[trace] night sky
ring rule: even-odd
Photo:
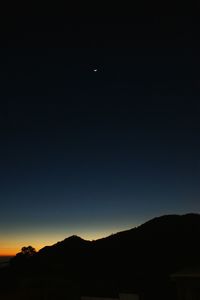
[[[198,20],[189,16],[135,16],[94,17],[36,16],[16,17],[2,22],[1,30],[0,81],[0,97],[1,101],[0,118],[0,255],[15,253],[22,247],[30,244],[38,249],[74,234],[79,235],[87,239],[95,239],[122,230],[134,227],[153,217],[165,214],[180,214],[200,211],[200,76],[200,41]]]

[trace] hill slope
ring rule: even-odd
[[[170,274],[177,271],[183,267],[200,264],[200,245],[199,241],[200,233],[200,214],[188,214],[183,216],[175,215],[162,216],[149,221],[136,228],[114,234],[108,237],[94,241],[86,241],[76,236],[70,237],[52,246],[46,247],[40,250],[28,266],[28,270],[35,270],[42,274],[52,274],[55,276],[63,276],[80,284],[82,291],[89,291],[96,290],[103,291],[113,289],[113,291],[128,290],[155,290],[167,288],[170,284],[169,277]]]

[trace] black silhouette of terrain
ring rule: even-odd
[[[52,286],[57,286],[58,282],[63,282],[63,286],[69,286],[70,293],[77,299],[83,294],[100,295],[117,295],[120,291],[136,292],[142,294],[144,299],[175,299],[175,293],[174,284],[170,278],[171,274],[187,266],[200,265],[200,245],[199,241],[200,235],[200,214],[188,214],[183,216],[175,215],[168,215],[155,218],[135,228],[117,233],[102,239],[94,241],[87,241],[77,236],[72,236],[52,246],[45,247],[29,259],[21,260],[16,257],[12,259],[9,274],[14,278],[12,282],[16,285],[16,281],[23,281],[26,277],[41,283],[48,279]]]

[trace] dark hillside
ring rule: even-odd
[[[169,275],[185,267],[200,264],[200,245],[199,241],[200,233],[200,214],[188,214],[183,216],[175,215],[168,215],[155,218],[135,228],[117,233],[102,239],[94,241],[87,241],[76,236],[72,236],[52,246],[46,247],[42,249],[31,259],[24,265],[24,272],[37,276],[39,275],[44,277],[49,276],[56,277],[58,275],[74,282],[79,286],[81,293],[86,292],[88,293],[93,291],[99,293],[104,291],[114,293],[124,290],[146,291],[150,296],[151,292],[156,300],[156,291],[159,299],[160,293],[164,290],[167,297],[173,288]]]

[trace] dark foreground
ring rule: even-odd
[[[82,239],[76,236],[71,237],[50,247],[46,247],[33,255],[18,255],[10,261],[10,266],[0,270],[0,299],[71,299],[81,299],[81,296],[89,296],[117,298],[120,293],[135,293],[143,300],[177,299],[181,300],[200,299],[200,247],[199,243],[200,229],[200,215],[189,214],[182,216],[173,215],[156,218],[136,228],[115,234],[106,238],[91,242]]]

